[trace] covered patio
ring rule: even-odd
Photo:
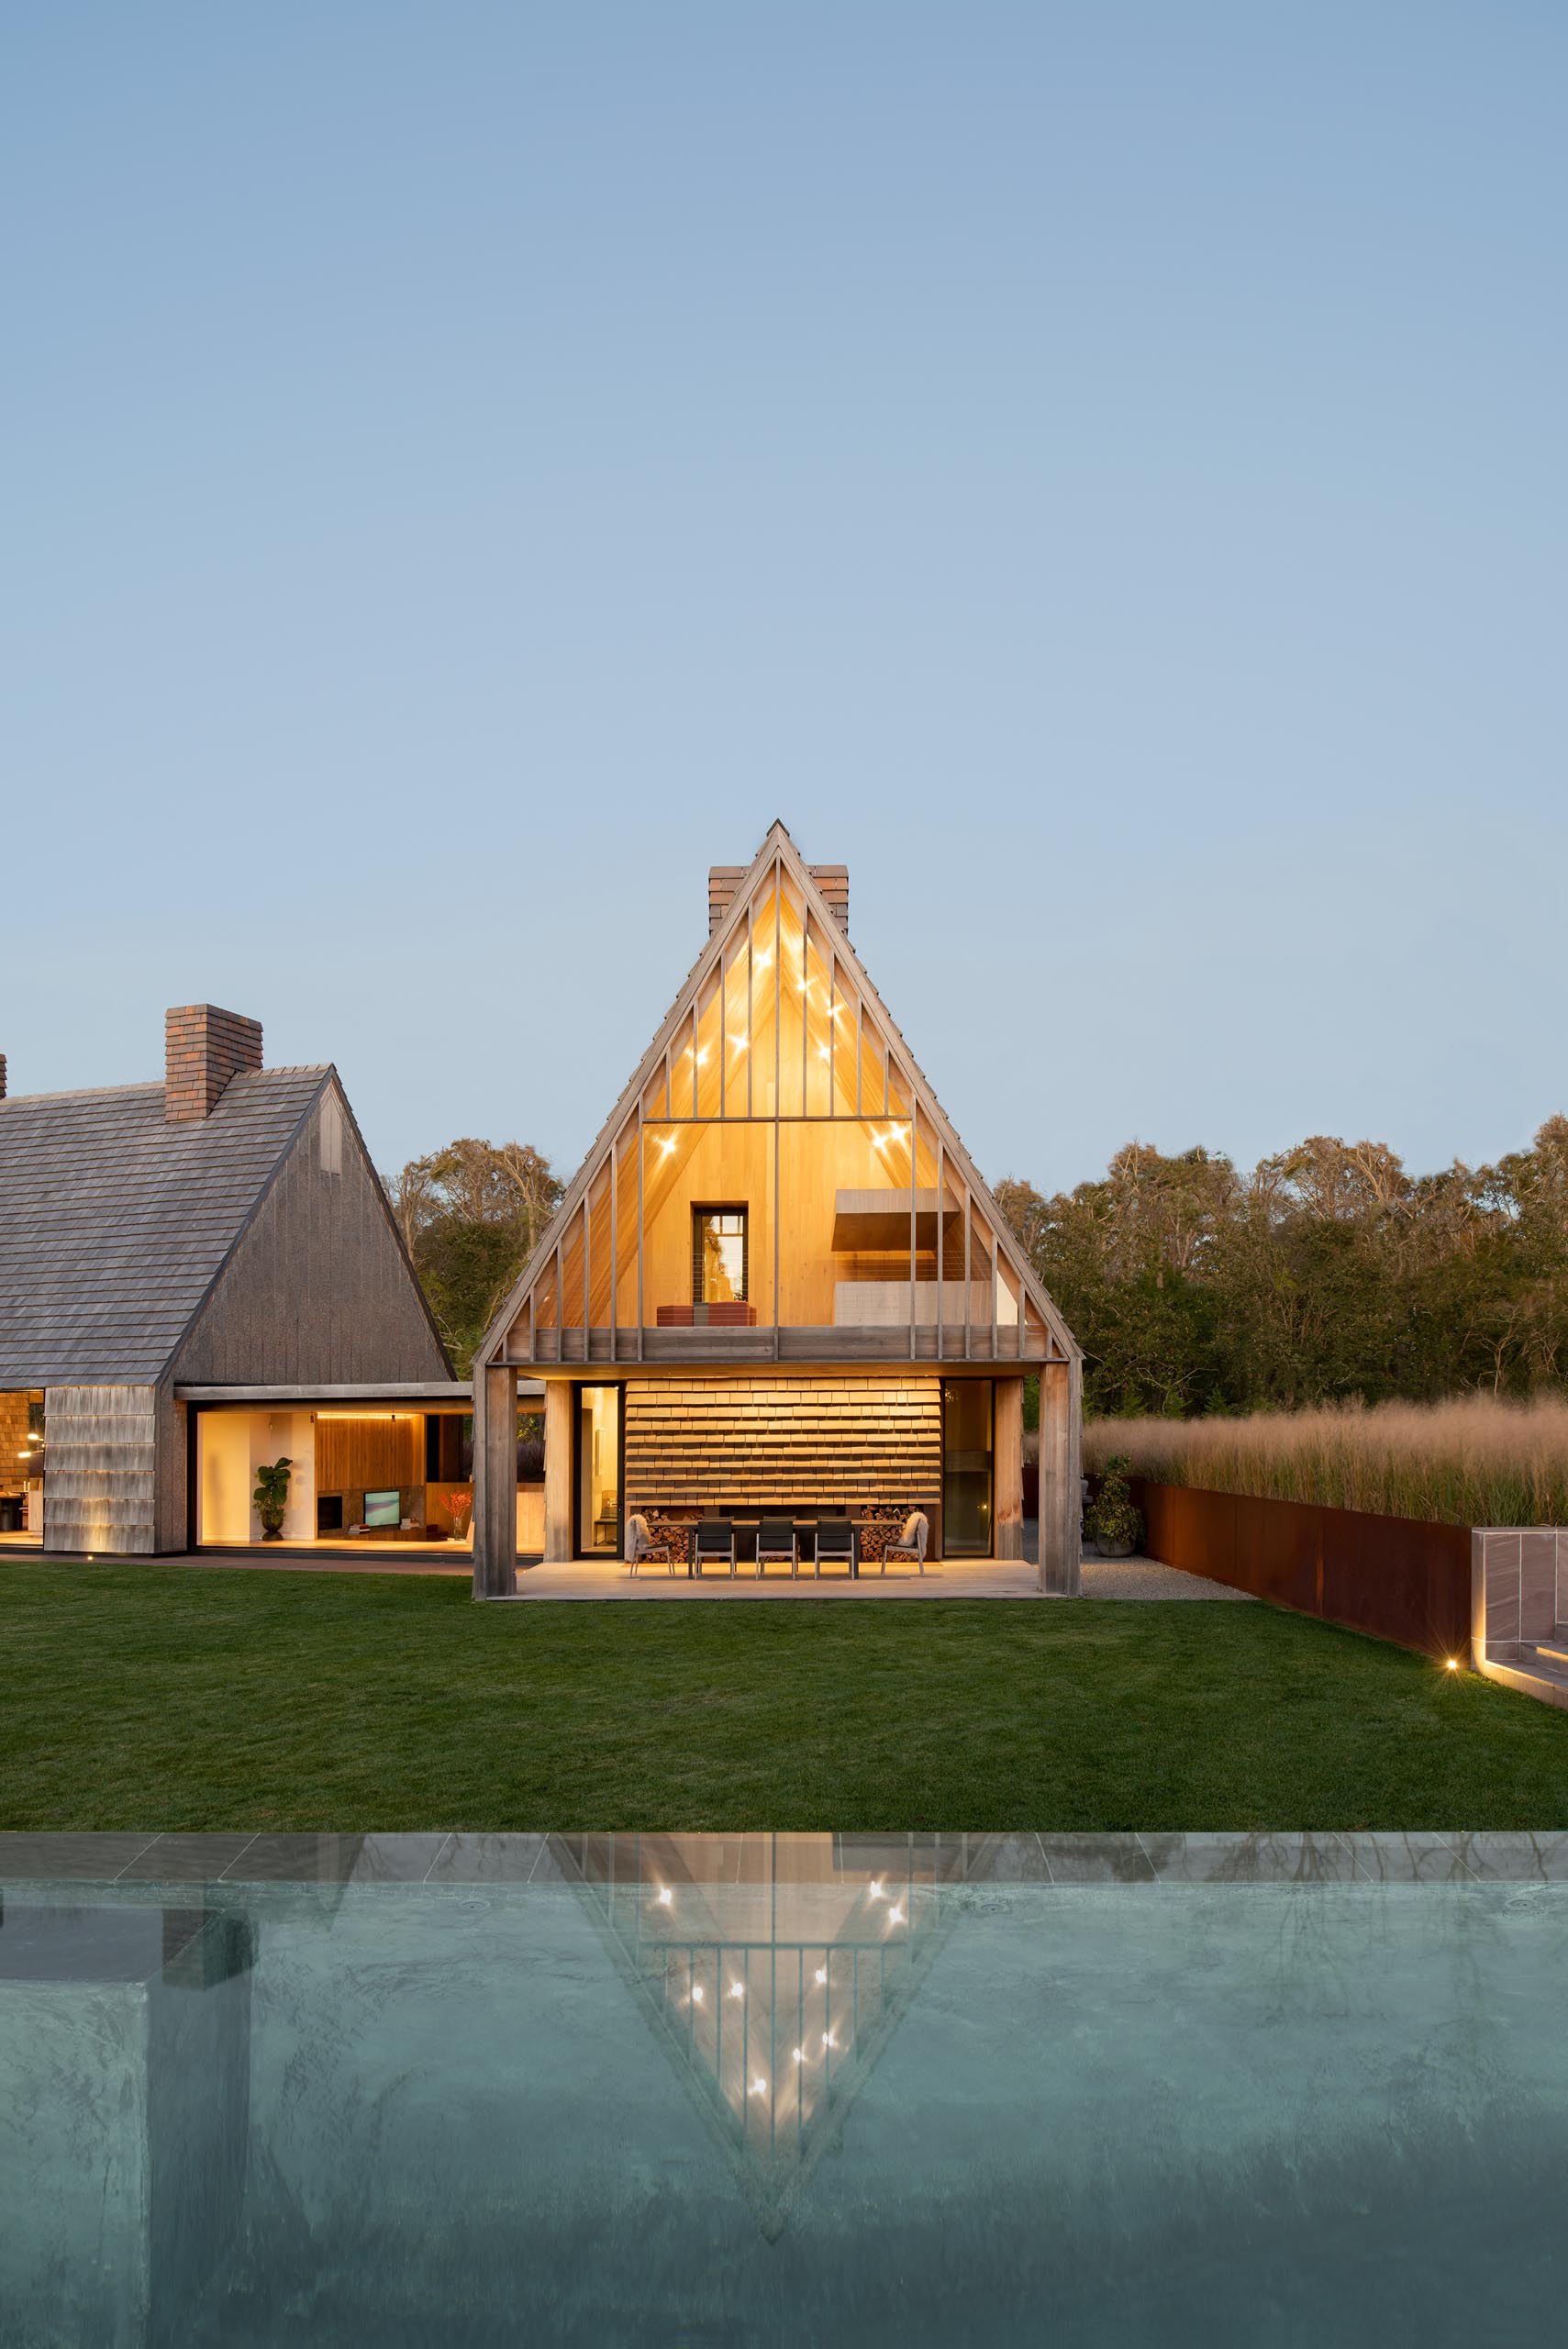
[[[514,1597],[520,1600],[745,1600],[919,1598],[1018,1598],[1040,1597],[1037,1567],[1025,1560],[968,1559],[928,1560],[923,1575],[911,1567],[893,1564],[884,1575],[874,1565],[865,1565],[855,1578],[840,1570],[816,1576],[806,1563],[795,1577],[774,1570],[759,1578],[753,1564],[740,1564],[735,1575],[710,1570],[690,1577],[682,1564],[672,1575],[663,1564],[644,1565],[633,1575],[621,1561],[579,1560],[519,1567]]]

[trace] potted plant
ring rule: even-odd
[[[1085,1513],[1085,1529],[1102,1557],[1122,1558],[1131,1555],[1143,1539],[1142,1517],[1130,1498],[1128,1477],[1130,1462],[1129,1455],[1117,1454],[1106,1460],[1100,1480],[1098,1492]]]
[[[260,1464],[257,1469],[257,1480],[252,1499],[261,1523],[263,1542],[281,1540],[292,1468],[292,1460],[286,1456],[271,1464]]]

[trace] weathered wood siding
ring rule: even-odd
[[[893,1381],[789,1378],[631,1382],[626,1389],[626,1478],[628,1510],[658,1508],[723,1509],[905,1504],[936,1513],[941,1485],[940,1386],[936,1377]]]
[[[330,1088],[292,1150],[176,1359],[174,1376],[183,1383],[337,1383],[449,1377],[450,1370],[364,1147],[339,1096]]]
[[[152,1554],[159,1546],[159,1392],[151,1386],[55,1386],[45,1391],[46,1453],[44,1550],[97,1555]]]

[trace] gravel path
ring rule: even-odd
[[[1139,1556],[1111,1561],[1085,1554],[1082,1563],[1082,1593],[1085,1598],[1100,1600],[1218,1600],[1253,1603],[1253,1594]]]

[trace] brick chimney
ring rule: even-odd
[[[750,867],[710,866],[708,878],[710,937],[717,930],[728,912],[736,892]],[[807,871],[823,895],[839,927],[848,933],[849,875],[846,865],[809,865]]]
[[[165,1118],[168,1122],[201,1121],[210,1114],[231,1077],[239,1072],[260,1070],[262,1064],[262,1031],[260,1022],[206,1003],[169,1008],[166,1013]]]

